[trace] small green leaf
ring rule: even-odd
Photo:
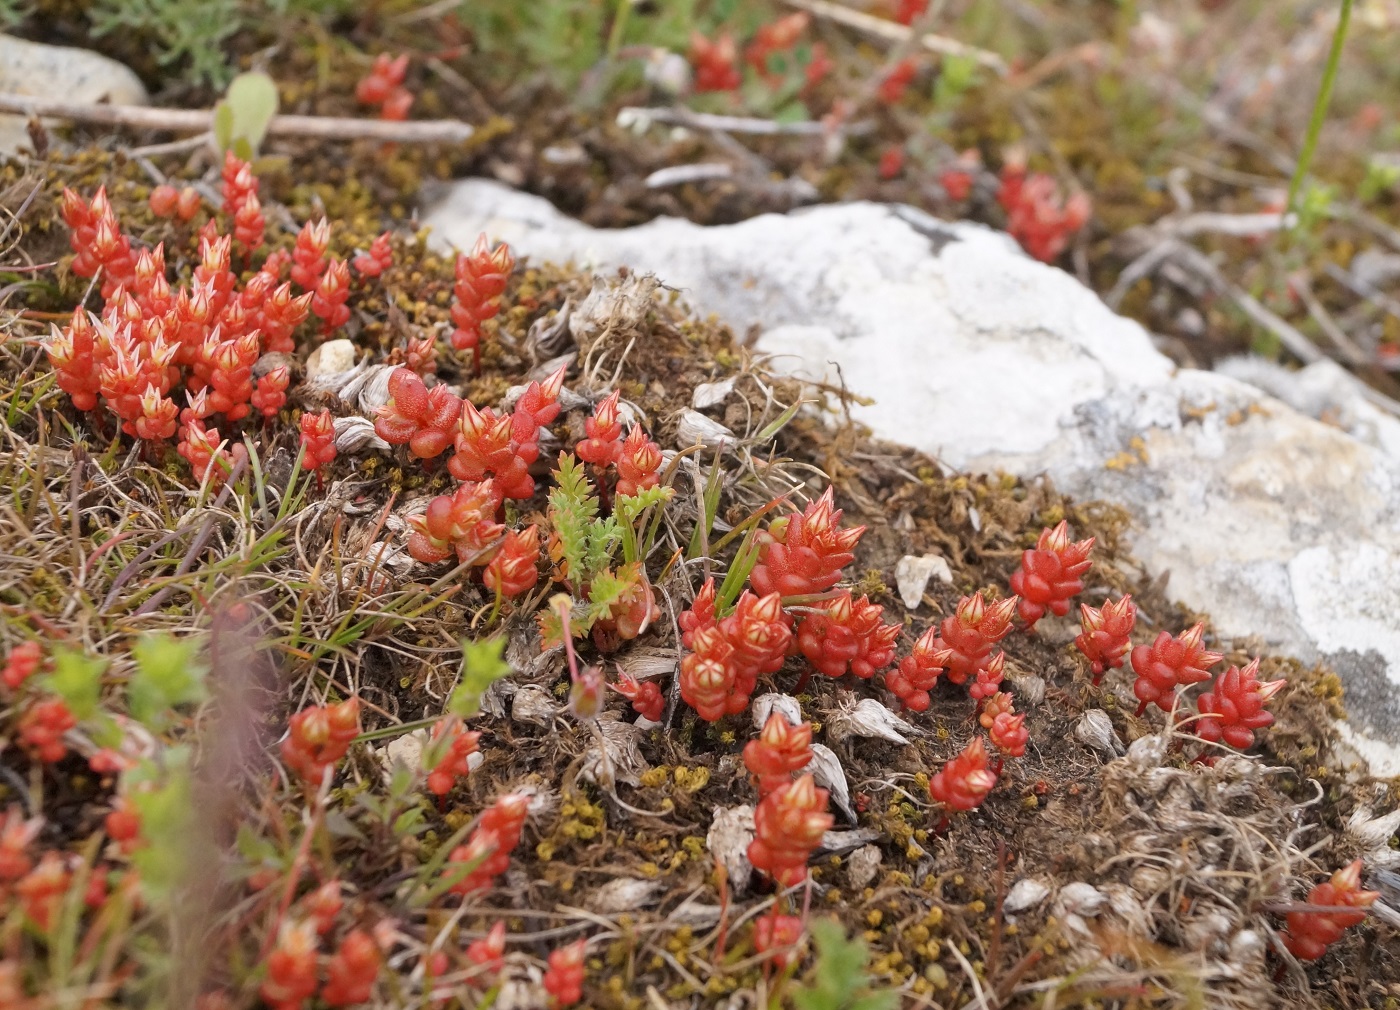
[[[159,731],[168,723],[171,712],[179,706],[203,701],[206,695],[204,681],[208,669],[197,657],[198,644],[190,639],[177,639],[167,635],[147,635],[137,641],[132,649],[137,665],[128,685],[128,707],[131,715],[148,728]]]
[[[221,151],[227,151],[231,145],[234,123],[234,110],[226,101],[221,101],[215,106],[212,123],[212,130],[217,148]]]
[[[503,658],[505,642],[501,636],[477,641],[462,641],[463,658],[462,671],[459,682],[448,700],[447,713],[466,719],[479,712],[482,698],[491,684],[511,673],[511,667]]]
[[[216,107],[214,121],[215,139],[221,150],[231,150],[245,160],[251,160],[265,136],[278,107],[278,95],[276,85],[266,73],[248,72],[238,76],[231,82],[223,100]]]
[[[44,679],[44,687],[62,697],[73,716],[80,722],[89,719],[96,714],[99,705],[102,675],[107,665],[104,660],[89,657],[82,652],[60,647],[54,650],[54,672]]]

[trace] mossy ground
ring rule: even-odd
[[[1104,709],[1124,743],[1161,730],[1159,714],[1135,719],[1128,675],[1113,672],[1095,689],[1072,648],[1069,621],[1007,639],[1008,667],[1031,730],[1031,745],[980,811],[941,828],[927,798],[927,778],[974,733],[972,702],[944,684],[908,746],[829,733],[847,698],[880,696],[877,685],[814,679],[798,700],[842,760],[859,816],[882,856],[873,878],[851,885],[847,852],[814,857],[812,892],[796,896],[870,942],[873,973],[917,1006],[1286,1006],[1391,1007],[1400,997],[1400,939],[1385,923],[1367,923],[1304,973],[1230,951],[1231,935],[1282,926],[1275,906],[1357,853],[1342,829],[1360,803],[1387,810],[1400,796],[1349,769],[1333,729],[1341,688],[1330,671],[1266,657],[1264,672],[1289,678],[1252,770],[1191,766],[1189,745],[1152,773],[1106,762],[1073,734],[1086,708]],[[233,854],[234,824],[288,847],[301,830],[304,797],[276,779],[275,741],[306,699],[359,693],[368,731],[437,713],[455,672],[455,642],[476,635],[489,602],[478,586],[436,585],[424,568],[375,596],[358,577],[387,509],[447,486],[397,454],[363,453],[338,460],[324,490],[310,490],[302,523],[270,523],[267,495],[280,502],[275,463],[295,455],[294,410],[311,403],[305,390],[271,426],[247,429],[269,476],[219,500],[199,499],[174,452],[150,459],[94,430],[54,387],[37,338],[84,297],[88,283],[69,274],[57,193],[106,184],[121,221],[142,245],[165,241],[173,269],[187,276],[192,228],[155,220],[145,206],[153,166],[180,179],[208,171],[200,156],[134,161],[102,146],[0,168],[0,204],[23,209],[6,262],[57,265],[6,278],[0,402],[5,402],[0,645],[43,634],[112,658],[119,683],[131,635],[150,628],[226,635],[229,610],[246,603],[257,617],[213,672],[249,688],[237,773],[224,785],[214,853],[220,902],[201,924],[214,953],[202,982],[251,1007],[258,952],[272,921],[247,886],[248,854]],[[412,797],[429,829],[415,839],[387,834],[365,801],[384,796],[383,759],[365,744],[354,747],[327,803],[337,818],[312,859],[347,883],[355,922],[395,921],[410,953],[448,928],[457,944],[504,918],[516,954],[538,960],[560,942],[591,933],[587,1002],[596,1007],[731,1005],[782,998],[778,975],[753,953],[745,921],[772,897],[757,891],[726,900],[706,839],[714,809],[754,801],[738,754],[754,731],[747,715],[708,726],[682,706],[667,726],[638,735],[636,785],[578,776],[598,744],[592,730],[560,714],[539,725],[511,718],[508,706],[478,719],[485,762],[440,804]],[[1131,591],[1141,607],[1140,640],[1194,622],[1128,554],[1128,521],[1111,504],[1070,502],[1044,482],[946,474],[936,462],[839,422],[839,396],[766,375],[726,331],[665,296],[653,302],[616,379],[664,448],[677,448],[676,410],[702,381],[739,380],[713,418],[751,437],[780,405],[807,395],[826,402],[793,420],[725,479],[722,517],[734,524],[778,492],[834,484],[848,523],[868,525],[851,576],[905,630],[901,649],[969,592],[1004,593],[1008,576],[1042,527],[1069,518],[1076,535],[1100,538],[1084,600]],[[740,185],[656,193],[639,182],[653,168],[713,153],[708,139],[638,142],[601,113],[566,110],[544,89],[495,92],[484,79],[470,118],[493,124],[467,152],[278,144],[258,163],[265,203],[296,223],[323,212],[336,223],[332,251],[345,256],[387,227],[398,228],[395,268],[354,293],[347,335],[376,360],[446,322],[452,269],[405,226],[422,179],[475,169],[515,178],[598,224],[624,224],[660,212],[727,221],[773,206]],[[1063,157],[1093,172],[1101,214],[1114,232],[1151,219],[1163,206],[1147,159],[1116,157],[1108,126],[1124,129],[1133,96],[1076,75],[1039,95],[1038,112],[1065,125]],[[498,887],[457,916],[452,902],[409,908],[395,887],[503,789],[525,783],[548,797]],[[494,403],[533,367],[525,334],[589,292],[592,279],[546,264],[529,264],[514,277],[479,377],[448,355],[438,373],[477,403]],[[6,748],[0,803],[27,800],[49,818],[42,844],[75,849],[100,826],[112,789],[76,758],[46,770]],[[351,83],[362,67],[326,36],[289,51],[283,105],[294,111],[352,114]],[[785,140],[758,149],[784,171],[810,171],[825,196],[928,201],[916,177],[880,183],[866,147],[833,166],[819,166]],[[1011,917],[1000,908],[1010,883],[1028,877],[1120,888],[1114,912],[1080,921],[1048,902]],[[559,699],[568,685],[560,654],[541,655],[528,611],[505,616],[515,688],[534,682]],[[1014,141],[1019,130],[992,97],[964,105],[948,125],[960,143]],[[908,611],[893,588],[898,559],[929,552],[948,559],[953,583],[932,582],[920,606]],[[698,573],[659,553],[649,568],[671,614],[687,605]],[[176,731],[218,755],[233,704],[227,697]],[[636,909],[595,910],[601,887],[622,876],[659,885]],[[445,80],[421,81],[421,114],[453,113],[469,100]],[[577,138],[591,154],[586,168],[552,168],[540,151],[560,138]],[[621,653],[679,654],[669,616]],[[667,524],[682,548],[696,517],[685,474]],[[1111,236],[1095,236],[1091,270],[1111,275]],[[802,664],[793,661],[759,688],[792,691]],[[582,434],[582,410],[553,425],[565,446]],[[1100,94],[1103,119],[1083,116],[1085,93]],[[518,508],[525,522],[541,518],[543,495]],[[1219,643],[1232,663],[1246,659],[1248,643]],[[386,1005],[411,1005],[394,984],[381,990]],[[270,243],[291,244],[274,212]],[[1229,170],[1256,171],[1250,154],[1238,154]],[[1202,933],[1212,915],[1227,921],[1219,937]],[[1282,840],[1306,823],[1296,849]]]

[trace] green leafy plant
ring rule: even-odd
[[[816,947],[816,962],[803,980],[803,985],[792,993],[792,1001],[797,1010],[893,1010],[898,1004],[898,993],[890,989],[876,990],[871,988],[867,972],[868,950],[864,940],[848,939],[842,926],[834,919],[818,919],[808,925]]]
[[[1342,0],[1338,21],[1317,97],[1313,107],[1303,146],[1288,190],[1287,207],[1289,211],[1298,210],[1297,202],[1303,183],[1307,176],[1316,151],[1339,70],[1350,22],[1353,0]],[[1296,227],[1304,227],[1301,212]]]
[[[27,0],[0,0],[0,30],[8,29],[24,21],[33,11],[33,4]]]
[[[149,35],[153,41],[157,62],[163,66],[183,63],[186,76],[190,81],[220,87],[229,80],[231,73],[226,57],[224,43],[242,27],[242,10],[238,0],[97,0],[88,11],[94,34],[99,36],[123,29]]]
[[[475,641],[462,641],[463,654],[462,669],[458,684],[451,693],[446,708],[447,713],[466,719],[480,711],[483,696],[493,683],[508,675],[512,670],[503,657],[505,640],[499,637]]]
[[[571,453],[561,453],[555,475],[556,487],[550,492],[548,516],[559,542],[563,562],[576,604],[571,610],[570,624],[574,637],[580,637],[635,598],[640,582],[646,581],[642,566],[654,543],[662,510],[675,494],[669,484],[646,489],[635,496],[617,496],[611,516],[600,516],[600,502],[580,462]],[[540,615],[548,640],[558,640],[563,630],[557,614],[550,610]],[[618,547],[622,548],[622,564],[617,564]]]
[[[244,160],[253,160],[278,108],[278,95],[276,85],[266,73],[250,72],[239,75],[231,82],[224,97],[214,108],[213,131],[216,144],[221,152],[232,150],[235,155]]]
[[[209,668],[198,657],[198,645],[193,639],[178,639],[165,635],[150,635],[142,638],[132,647],[137,666],[128,684],[128,709],[131,715],[149,729],[158,733],[167,728],[174,715],[174,710],[182,706],[202,702],[206,696],[204,680]]]

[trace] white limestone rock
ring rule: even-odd
[[[149,100],[145,87],[135,73],[119,62],[90,50],[36,43],[0,33],[0,91],[49,99],[58,97],[67,102],[145,105]],[[0,115],[0,156],[13,155],[21,147],[31,147],[24,115]],[[56,125],[55,121],[45,120],[45,125]]]

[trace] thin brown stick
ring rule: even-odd
[[[182,133],[206,132],[212,130],[213,110],[171,109],[124,105],[72,103],[0,91],[0,112],[65,119],[70,121]],[[294,136],[332,140],[366,139],[400,143],[462,143],[473,136],[474,128],[465,122],[454,120],[395,121],[296,115],[277,115],[271,121],[267,134],[275,136]]]
[[[916,36],[914,30],[895,21],[867,14],[828,0],[783,0],[789,5],[865,33],[873,37],[898,43]],[[932,33],[917,35],[917,41],[924,48],[939,55],[969,57],[1003,77],[1008,75],[1009,68],[1003,59],[996,53],[963,43],[948,37]]]

